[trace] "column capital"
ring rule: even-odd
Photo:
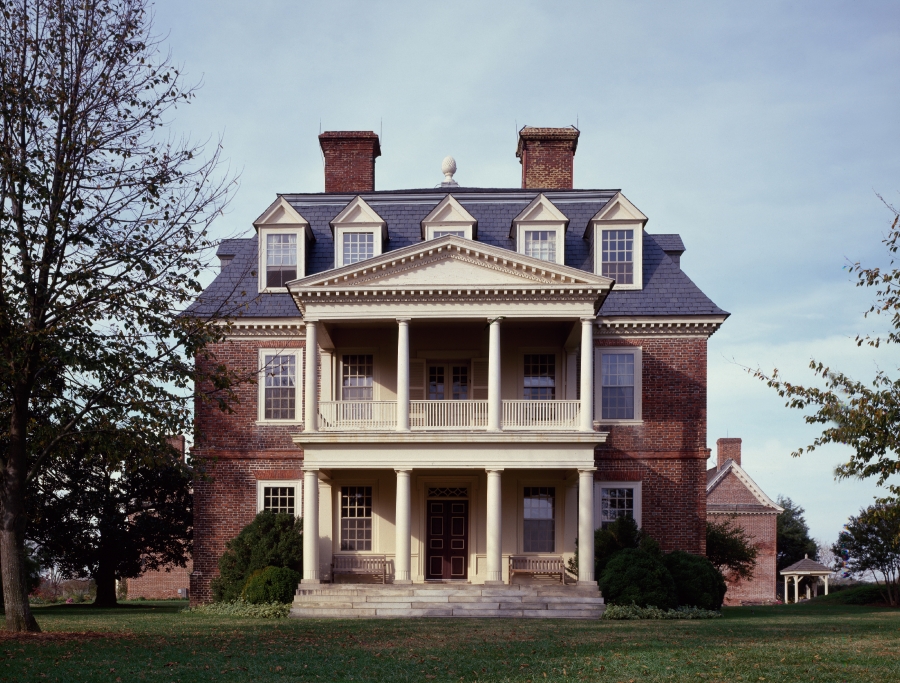
[[[490,473],[502,473],[504,470],[504,468],[485,468],[485,472]]]
[[[505,316],[497,316],[495,317],[491,317],[487,318],[488,325],[489,324],[499,323],[505,319]]]
[[[318,474],[321,468],[317,467],[313,467],[303,466],[301,470],[305,473],[314,473]]]
[[[306,326],[315,325],[319,322],[318,320],[314,319],[304,318],[304,322]]]
[[[584,468],[578,468],[578,472],[584,474],[596,472],[598,468],[594,467],[586,467]]]
[[[400,324],[409,323],[412,319],[408,317],[402,317],[400,318],[396,318],[396,322]]]
[[[584,317],[580,317],[580,322],[581,320],[582,324],[587,323],[593,324],[597,322],[597,321],[596,317],[592,316],[582,316]]]
[[[395,468],[394,470],[398,475],[401,474],[410,474],[412,470],[413,469]]]

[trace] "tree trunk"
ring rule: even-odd
[[[114,563],[105,550],[103,548],[94,578],[96,585],[96,596],[93,604],[97,607],[115,607],[117,602]]]

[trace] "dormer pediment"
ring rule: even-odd
[[[314,237],[308,221],[288,202],[283,197],[279,197],[252,223],[257,232],[264,227],[304,228],[307,239],[314,241]]]
[[[597,223],[612,225],[617,224],[640,224],[643,229],[649,219],[619,191],[590,221],[586,229],[584,237],[589,238],[592,227]]]
[[[561,227],[564,232],[570,220],[541,192],[522,212],[513,219],[510,233],[510,237],[515,237],[519,225],[525,223]]]
[[[434,230],[443,228],[451,230],[462,230],[467,238],[474,239],[476,236],[477,220],[449,193],[421,222],[422,234],[423,239],[429,239]]]
[[[387,239],[387,225],[383,218],[374,211],[375,210],[358,195],[332,220],[330,224],[333,230],[339,227],[346,228],[367,228],[380,227],[382,231],[382,235],[383,239]]]

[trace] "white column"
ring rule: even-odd
[[[409,417],[409,319],[397,319],[398,327],[397,387],[397,431],[410,431]]]
[[[319,485],[317,469],[304,469],[304,484],[303,501],[304,509],[303,532],[303,573],[302,584],[320,584],[319,561]]]
[[[411,552],[411,505],[410,470],[395,469],[397,478],[396,503],[396,540],[395,571],[394,584],[410,584]]]
[[[829,593],[829,577],[826,575],[824,578],[825,587],[825,591],[824,593],[826,597]]]
[[[580,431],[593,432],[593,367],[594,351],[593,334],[594,318],[581,318],[581,324],[582,328],[581,345],[580,392]]]
[[[485,585],[495,585],[502,584],[502,534],[501,523],[502,517],[501,494],[501,469],[488,469],[487,474],[486,554],[487,575]]]
[[[318,366],[317,323],[313,321],[307,321],[305,326],[306,334],[306,346],[305,397],[304,430],[308,432],[318,432]]]
[[[500,318],[489,320],[489,355],[488,359],[489,365],[488,392],[488,431],[500,431],[502,416],[501,380],[500,325]]]
[[[795,598],[794,603],[797,604],[799,603],[799,577],[795,575],[793,578],[794,580],[794,596]]]
[[[594,473],[596,468],[579,469],[578,524],[578,585],[596,585],[594,573]]]
[[[789,601],[789,585],[788,580],[789,582],[788,576],[784,575],[784,602],[786,605]]]

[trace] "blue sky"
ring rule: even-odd
[[[832,542],[846,519],[879,492],[871,482],[834,482],[832,471],[848,454],[837,446],[795,460],[789,454],[817,434],[744,367],[778,368],[796,382],[814,381],[807,365],[813,357],[865,380],[880,367],[897,373],[898,349],[858,350],[852,338],[858,333],[884,329],[885,321],[863,317],[872,293],[854,286],[845,266],[853,260],[885,266],[887,258],[881,243],[892,217],[875,193],[898,206],[900,189],[900,4],[895,2],[759,1],[754,3],[664,2],[328,2],[165,0],[157,3],[155,24],[190,81],[204,81],[195,103],[177,111],[173,127],[197,138],[223,138],[224,155],[242,180],[228,212],[214,227],[220,236],[246,233],[277,192],[321,191],[324,185],[318,130],[380,130],[383,154],[376,166],[376,189],[430,187],[441,181],[440,162],[448,153],[458,160],[457,181],[468,186],[517,187],[521,169],[514,155],[517,127],[579,125],[582,132],[575,161],[576,188],[619,188],[649,217],[648,232],[680,232],[687,247],[682,267],[731,317],[709,344],[709,446],[722,436],[743,437],[744,466],[769,495],[787,494],[804,506],[814,537]]]

